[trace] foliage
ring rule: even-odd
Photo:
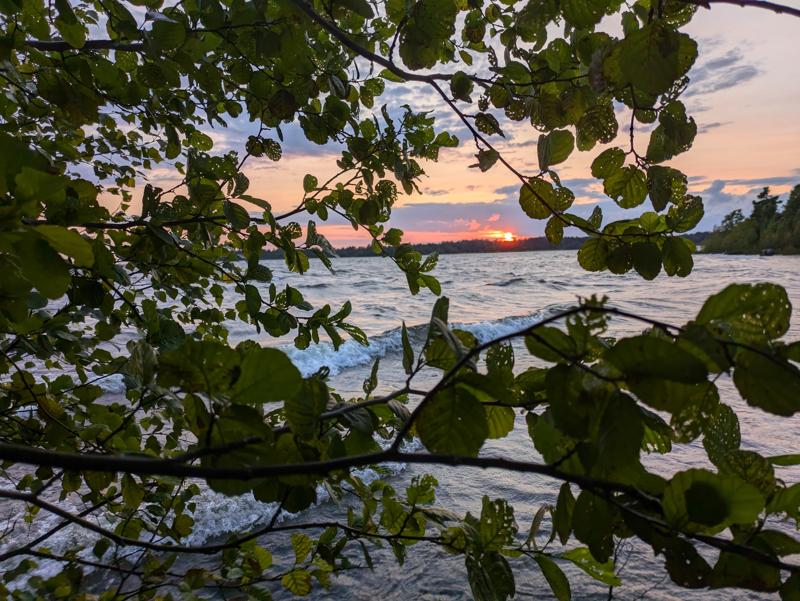
[[[475,144],[479,170],[505,168],[520,181],[520,206],[531,218],[546,220],[550,242],[561,242],[565,226],[587,235],[577,259],[587,270],[688,276],[694,244],[682,237],[702,219],[702,201],[688,194],[683,173],[662,163],[690,148],[697,128],[680,100],[698,45],[682,30],[697,9],[690,1],[531,0],[524,5],[430,0],[399,2],[275,0],[91,1],[3,0],[0,25],[0,196],[0,451],[7,483],[0,497],[18,505],[26,523],[56,516],[34,539],[0,553],[6,571],[0,591],[11,598],[201,598],[227,588],[253,599],[268,599],[278,588],[306,596],[344,570],[372,565],[371,546],[388,544],[401,564],[416,544],[432,544],[462,557],[476,599],[507,599],[517,590],[510,559],[529,559],[560,600],[572,593],[561,567],[568,561],[607,586],[617,585],[613,551],[619,540],[636,537],[663,558],[673,582],[686,587],[739,587],[798,595],[798,567],[780,559],[796,552],[800,543],[768,520],[798,518],[798,486],[776,477],[772,466],[797,463],[793,456],[770,458],[741,448],[737,416],[720,398],[715,381],[729,374],[747,404],[780,417],[800,411],[798,347],[785,341],[791,306],[777,285],[732,286],[709,298],[695,320],[680,328],[624,313],[594,298],[487,345],[448,325],[448,299],[437,299],[425,340],[413,345],[403,325],[405,387],[378,396],[378,363],[355,399],[331,390],[326,369],[305,378],[281,351],[248,340],[232,346],[229,328],[237,320],[270,337],[292,335],[298,349],[327,340],[338,348],[346,336],[367,345],[365,334],[348,320],[352,305],[314,307],[291,285],[279,287],[260,260],[265,249],[279,249],[291,271],[330,267],[330,246],[315,223],[337,215],[371,235],[374,253],[388,255],[405,277],[410,291],[440,294],[435,253],[424,257],[387,224],[399,194],[416,192],[424,164],[460,142],[451,132],[437,131],[431,113],[376,102],[387,91],[422,85],[458,118]],[[457,515],[436,504],[436,480],[420,476],[403,492],[384,479],[367,482],[353,468],[398,461],[501,468],[564,481],[555,506],[543,508],[525,538],[506,499],[485,498],[479,515]],[[306,174],[296,209],[278,214],[267,200],[249,194],[246,161],[283,162],[284,138],[301,134],[310,144],[333,144],[341,151],[333,175]],[[221,542],[191,542],[201,485],[228,496],[248,494],[277,508],[257,526]],[[587,219],[570,211],[575,198],[553,168],[576,152],[596,152],[591,172],[622,209],[653,205],[639,215],[606,224],[599,208]],[[539,135],[538,173],[519,172],[493,144],[513,122],[529,121]],[[689,469],[667,479],[642,464],[642,451],[663,452],[701,438],[713,469]],[[481,456],[486,439],[507,437],[522,414],[540,462]],[[348,508],[342,522],[279,521],[280,516],[309,508],[320,485]],[[211,129],[253,123],[243,149],[216,151]],[[62,554],[46,546],[48,538],[70,524],[88,533]],[[644,333],[615,341],[607,330],[610,317],[643,321]],[[541,366],[514,373],[513,338],[521,338]],[[619,109],[629,117],[630,147],[597,148],[617,140]],[[124,377],[125,397],[106,397],[99,382],[118,373]],[[292,557],[273,557],[272,536],[282,531],[291,539]],[[36,564],[49,559],[64,567],[56,576],[35,575]],[[644,154],[635,145],[636,129],[655,125]],[[411,384],[438,369],[437,384],[423,392]],[[417,436],[429,453],[404,451],[403,440]],[[605,19],[622,23],[621,38],[598,29]],[[548,512],[554,527],[546,543],[538,533]],[[214,562],[196,565],[184,559],[195,554],[214,554]]]
[[[703,247],[705,252],[724,252],[734,254],[745,254],[758,253],[767,249],[780,254],[800,254],[800,185],[793,187],[782,209],[778,196],[771,195],[768,188],[764,188],[753,202],[752,214],[746,219],[739,208],[724,217],[722,224],[704,240]]]

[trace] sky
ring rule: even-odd
[[[800,52],[796,46],[800,35],[800,19],[754,8],[714,4],[712,10],[701,9],[685,31],[699,42],[699,58],[689,75],[691,80],[683,99],[700,130],[691,150],[670,162],[689,176],[690,192],[703,197],[707,214],[697,229],[706,231],[719,223],[724,215],[739,207],[747,213],[755,194],[766,185],[775,193],[785,193],[800,182]],[[407,102],[416,109],[435,109],[438,126],[457,134],[462,143],[458,149],[443,149],[438,162],[423,164],[426,174],[421,185],[421,194],[401,195],[388,226],[404,229],[407,242],[432,242],[502,236],[507,231],[518,237],[542,236],[545,222],[530,220],[518,206],[519,181],[499,164],[485,174],[473,168],[475,149],[452,113],[435,103],[431,91],[421,86],[387,84],[387,91],[377,102],[397,107]],[[308,172],[323,181],[335,172],[339,149],[332,146],[318,146],[305,140],[297,127],[287,129],[283,159],[276,164],[265,158],[249,159],[245,171],[251,181],[250,194],[269,200],[276,212],[295,207],[302,197],[302,178]],[[575,213],[588,215],[598,203],[607,221],[635,214],[618,208],[603,194],[602,184],[590,177],[590,162],[604,147],[599,146],[587,153],[576,152],[557,169],[562,181],[576,193]],[[536,140],[539,134],[530,124],[501,122],[507,138],[491,138],[502,155],[523,172],[537,172]],[[331,222],[318,228],[337,246],[362,245],[369,239],[344,222]],[[235,126],[229,129],[210,132],[218,151],[243,146],[248,126]],[[646,150],[647,131],[637,132],[637,149]],[[627,137],[627,128],[621,126],[620,138]]]

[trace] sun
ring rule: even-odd
[[[503,241],[507,242],[511,242],[515,241],[515,237],[513,233],[511,232],[505,232],[503,235]]]

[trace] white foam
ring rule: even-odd
[[[309,376],[323,367],[329,368],[331,375],[336,375],[347,369],[369,365],[377,358],[381,358],[391,353],[400,352],[402,347],[400,328],[372,337],[368,346],[363,346],[352,340],[347,341],[335,351],[332,344],[325,342],[311,346],[303,351],[289,345],[280,347],[298,368],[305,377]],[[545,317],[563,308],[559,305],[522,316],[515,316],[466,324],[453,323],[451,327],[465,330],[475,335],[481,344],[499,337],[504,336],[533,325]],[[426,330],[427,326],[417,326],[413,329],[419,332]]]

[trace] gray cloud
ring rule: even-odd
[[[737,47],[729,50],[723,55],[710,58],[694,67],[689,73],[690,83],[685,94],[688,97],[705,95],[736,86],[751,80],[760,75],[761,70],[752,64],[748,64],[742,53]]]

